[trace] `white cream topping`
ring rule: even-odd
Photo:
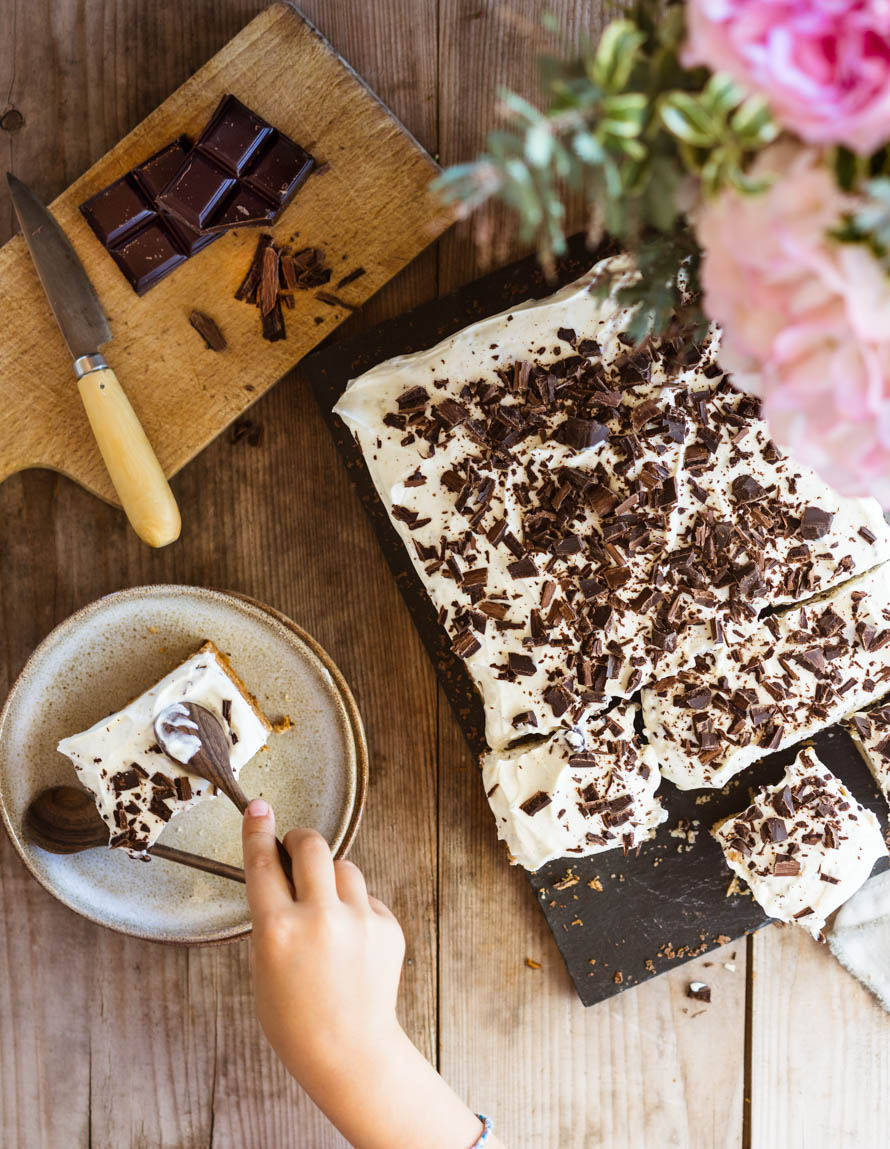
[[[877,818],[857,802],[841,781],[822,764],[812,749],[803,749],[778,785],[757,790],[749,809],[717,825],[713,831],[731,869],[748,884],[755,899],[770,917],[786,922],[795,921],[817,937],[830,914],[841,905],[867,880],[876,861],[888,853]]]
[[[890,804],[890,703],[884,703],[852,715],[847,720],[846,724],[886,801]]]
[[[645,731],[657,754],[662,773],[681,789],[722,786],[734,775],[764,755],[796,743],[886,694],[890,677],[890,562],[811,602],[749,624],[747,635],[734,645],[718,647],[697,657],[694,667],[641,692]]]
[[[722,385],[713,366],[718,337],[713,332],[703,356],[688,368],[663,358],[631,356],[619,337],[630,315],[610,298],[599,300],[589,289],[602,264],[581,279],[542,301],[533,301],[479,322],[425,352],[386,361],[350,383],[335,409],[356,437],[375,486],[449,635],[464,649],[466,665],[484,700],[487,743],[498,750],[521,736],[577,724],[653,679],[673,673],[725,638],[732,643],[745,633],[746,613],[811,596],[890,557],[890,532],[874,499],[842,499],[808,469],[775,452],[748,399]],[[596,340],[581,356],[603,377],[604,402],[577,407],[563,376],[555,377],[552,395],[533,407],[513,365],[548,366]],[[520,405],[540,423],[499,457],[488,436],[481,449],[477,429],[492,418],[491,402],[479,398],[479,381],[496,395],[504,430]],[[569,413],[589,415],[609,430],[609,438],[588,447],[573,447],[555,437]],[[556,554],[540,547],[529,535],[559,517],[559,507],[572,506],[571,515],[553,530],[580,539],[579,550]],[[400,399],[417,387],[427,395],[419,410],[442,425],[434,443],[417,432],[416,407],[400,408]],[[808,505],[828,513],[831,525],[818,541],[801,537],[798,517]],[[459,404],[469,416],[452,426],[442,415],[444,400]],[[446,480],[472,472],[465,500]],[[510,573],[520,555],[531,559],[535,568],[520,576]],[[548,619],[544,635],[531,632],[534,611]],[[567,692],[561,702],[547,696],[555,686]],[[507,535],[488,537],[500,522]],[[676,496],[656,501],[673,484]],[[735,590],[740,578],[748,582],[743,595]]]
[[[499,838],[505,841],[514,862],[534,871],[554,858],[584,856],[619,847],[631,848],[646,840],[667,815],[655,794],[661,779],[652,748],[641,746],[634,732],[634,718],[640,708],[630,705],[587,720],[576,730],[558,731],[545,740],[487,754],[482,759],[483,783],[496,821]]]
[[[177,763],[188,763],[202,749],[202,742],[197,733],[199,729],[198,724],[189,717],[189,711],[184,703],[178,702],[158,712],[155,717],[156,728],[163,738],[163,747]]]
[[[181,814],[206,798],[213,797],[211,783],[194,776],[159,750],[152,723],[159,713],[177,701],[198,703],[218,716],[231,741],[230,762],[236,778],[243,766],[266,744],[269,730],[252,704],[221,666],[214,650],[205,648],[199,651],[118,712],[101,720],[89,729],[59,741],[58,749],[72,761],[80,780],[93,794],[100,814],[109,828],[111,841],[132,829],[134,845],[129,851],[135,856],[141,854],[159,838],[170,817]],[[169,785],[176,786],[177,779],[185,780],[187,798],[169,792]],[[118,824],[119,811],[126,807],[127,827]],[[153,781],[159,775],[170,783]]]

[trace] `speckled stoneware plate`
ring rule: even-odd
[[[81,730],[127,703],[210,638],[224,651],[271,721],[288,715],[294,726],[282,734],[270,734],[268,746],[243,768],[239,779],[248,796],[265,796],[273,803],[280,826],[309,825],[321,831],[339,856],[347,850],[358,826],[367,783],[367,753],[360,717],[348,687],[328,655],[290,619],[241,595],[185,586],[145,586],[114,593],[83,608],[53,630],[31,656],[0,711],[0,814],[15,846],[33,876],[63,903],[91,920],[130,935],[173,944],[204,944],[230,940],[248,933],[250,926],[243,885],[159,859],[135,861],[122,851],[99,849],[76,855],[54,856],[29,843],[22,830],[24,814],[30,799],[46,786],[77,783],[72,765],[55,749],[59,738]],[[217,797],[173,819],[161,836],[164,843],[240,866],[240,815],[224,797]]]

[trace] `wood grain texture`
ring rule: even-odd
[[[270,602],[304,624],[333,654],[350,682],[366,720],[373,766],[368,811],[352,856],[365,868],[370,885],[399,915],[409,942],[400,1006],[403,1024],[427,1057],[436,1049],[435,679],[341,467],[311,398],[292,380],[262,399],[250,413],[251,437],[222,436],[172,483],[187,521],[205,523],[162,554],[152,553],[129,533],[121,513],[51,472],[22,472],[0,486],[0,692],[5,693],[32,648],[49,629],[83,603],[121,586],[174,581],[230,587]],[[17,1052],[0,1058],[0,1144],[11,1149],[139,1146],[167,1148],[266,1146],[329,1149],[347,1144],[280,1068],[258,1030],[250,999],[246,944],[188,953],[115,937],[74,917],[31,881],[3,836],[0,848],[0,1048]],[[83,36],[92,43],[111,39],[102,63],[109,107],[97,110],[100,152],[166,95],[148,66],[156,51],[172,89],[252,13],[234,4],[179,6],[88,3]],[[324,32],[347,44],[353,65],[384,80],[379,92],[432,150],[435,146],[435,103],[418,104],[391,65],[392,55],[408,60],[415,35],[435,42],[432,14],[423,0],[401,4],[382,34],[366,35],[359,5],[308,6]],[[369,310],[377,316],[396,313],[435,293],[435,256],[382,291]],[[22,52],[35,69],[34,40],[43,46],[43,67],[67,50],[47,35],[49,2]],[[36,184],[26,157],[44,155],[17,136],[18,174]],[[411,65],[431,94],[435,89],[435,53]],[[128,1016],[124,998],[144,983],[153,997]],[[76,52],[60,82],[74,96],[81,80]],[[95,157],[85,137],[71,173],[73,179]],[[393,698],[410,707],[411,723],[390,722]],[[132,94],[151,84],[150,105]],[[148,1083],[141,1095],[132,1088],[137,1075]]]
[[[623,1149],[665,1145],[702,1149],[737,1149],[741,1146],[744,1002],[744,957],[712,1008],[694,1017],[682,1014],[689,966],[587,1011],[581,1011],[549,932],[522,874],[507,868],[477,772],[443,697],[439,700],[441,1072],[469,1102],[493,1113],[505,1142],[529,1149],[591,1149],[595,1146]],[[503,4],[445,0],[440,4],[442,164],[465,160],[481,147],[493,120],[497,85],[507,85],[532,98],[536,89],[536,55],[556,47],[540,26],[540,7],[532,0]],[[480,270],[480,255],[469,226],[441,238],[440,290],[448,290],[472,279]],[[569,43],[595,35],[602,22],[602,6],[572,0],[557,7]],[[701,1041],[711,1046],[722,1032],[732,1035],[711,1063],[712,1082],[701,1076]],[[498,264],[521,253],[514,240],[491,252]],[[509,234],[509,224],[501,211],[493,212],[494,233]],[[527,968],[525,957],[544,962],[542,971]],[[575,204],[575,226],[584,226]]]
[[[436,166],[324,39],[288,5],[278,3],[263,12],[52,203],[53,210],[83,262],[109,317],[114,337],[106,352],[167,474],[173,474],[351,313],[347,307],[325,305],[310,291],[298,291],[286,318],[287,339],[267,345],[259,336],[257,310],[233,298],[255,248],[257,232],[249,227],[230,233],[194,257],[140,299],[135,294],[82,218],[77,206],[184,131],[195,138],[223,94],[230,91],[314,153],[319,164],[272,231],[280,242],[323,247],[336,279],[361,265],[366,273],[342,292],[348,304],[359,306],[430,243],[446,221],[425,191]],[[0,252],[0,306],[6,319],[0,339],[0,397],[8,416],[0,426],[0,478],[25,467],[42,466],[60,470],[101,496],[117,502],[71,381],[70,354],[58,332],[23,241],[17,237]],[[220,354],[205,349],[187,321],[194,307],[213,316],[225,334],[229,348]]]
[[[182,582],[232,588],[269,602],[304,625],[331,652],[353,688],[367,725],[372,763],[368,808],[352,856],[366,870],[370,888],[397,912],[409,941],[400,1008],[407,1031],[469,1103],[494,1115],[506,1143],[522,1149],[661,1149],[738,1149],[742,1142],[745,962],[742,946],[707,957],[585,1012],[575,998],[524,877],[506,865],[470,758],[311,397],[290,377],[248,411],[252,435],[223,434],[172,481],[187,524],[203,523],[166,551],[154,554],[132,535],[119,512],[53,472],[25,471],[0,484],[0,695],[4,695],[30,652],[53,625],[101,594],[143,582]],[[248,944],[181,952],[111,935],[73,915],[35,885],[3,836],[0,840],[0,1144],[5,1149],[344,1149],[345,1143],[277,1064],[256,1027],[249,994]],[[25,127],[0,141],[9,167],[48,198],[59,192],[132,128],[261,9],[256,0],[157,0],[0,0],[0,100],[24,111]],[[885,1143],[889,1025],[851,978],[797,932],[766,930],[755,942],[753,1149],[799,1144],[790,1123],[811,1112],[807,1149],[877,1149]],[[448,162],[472,155],[491,121],[496,82],[532,91],[534,53],[543,42],[533,0],[376,0],[372,14],[365,0],[306,0],[306,13],[430,151]],[[357,330],[472,278],[480,267],[470,233],[461,231],[425,253],[341,329]],[[560,0],[551,5],[574,36],[598,26],[600,4]],[[713,985],[712,1006],[690,1002],[684,987],[695,976]],[[4,188],[0,193],[0,240],[13,232]],[[150,997],[131,1005],[134,987],[147,988]],[[817,1116],[833,1134],[820,1141]]]
[[[794,926],[773,926],[753,938],[754,972],[752,1007],[752,1073],[751,1149],[781,1145],[791,1149],[829,1149],[847,1145],[861,1149],[880,1149],[887,1144],[890,1121],[890,1020],[875,998],[838,963],[825,947]]]

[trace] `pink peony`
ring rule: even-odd
[[[752,169],[755,175],[777,175],[767,192],[754,196],[727,190],[701,207],[696,220],[697,235],[704,250],[702,269],[705,310],[723,329],[723,359],[739,386],[763,395],[765,415],[776,440],[816,468],[841,491],[850,494],[871,493],[890,509],[890,279],[865,246],[838,243],[827,234],[856,201],[840,191],[817,150],[782,142],[764,152]]]
[[[776,116],[788,129],[811,143],[842,143],[855,151],[871,153],[890,139],[890,3],[886,0],[687,0],[688,37],[683,61],[690,66],[702,64],[714,71],[727,72],[750,91],[764,95]]]

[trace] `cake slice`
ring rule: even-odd
[[[829,915],[845,902],[868,878],[876,861],[888,853],[877,818],[857,802],[841,781],[824,766],[811,748],[802,750],[777,785],[759,788],[747,810],[718,824],[712,831],[733,871],[747,883],[755,899],[770,917],[786,922],[796,922],[817,938]]]
[[[766,754],[790,746],[884,696],[890,681],[890,562],[809,603],[750,623],[738,640],[699,654],[690,668],[653,684],[641,693],[644,725],[663,774],[681,789],[723,786],[735,774]]]
[[[428,351],[387,361],[351,381],[335,409],[357,441],[375,486],[451,641],[484,699],[487,744],[498,750],[519,738],[578,724],[651,681],[672,674],[737,631],[765,607],[807,599],[890,558],[890,531],[875,500],[841,498],[808,468],[781,453],[770,440],[756,399],[733,390],[716,362],[720,339],[715,331],[699,346],[678,338],[637,352],[623,334],[630,312],[592,290],[602,266],[552,296],[477,322]]]
[[[855,713],[847,719],[846,724],[854,740],[859,748],[885,799],[890,805],[890,702],[885,701],[869,709]]]
[[[578,729],[560,731],[543,740],[485,754],[482,760],[483,781],[501,840],[505,841],[514,862],[534,871],[555,858],[584,856],[619,847],[630,849],[641,843],[668,816],[655,794],[661,780],[653,750],[641,745],[634,731],[634,719],[640,708],[632,704],[588,720]]]
[[[89,729],[61,740],[57,749],[71,760],[80,780],[93,795],[100,814],[109,829],[109,846],[126,848],[133,856],[142,856],[158,838],[170,819],[216,793],[210,783],[193,775],[163,753],[157,743],[152,725],[157,714],[175,701],[197,702],[218,716],[231,741],[230,760],[235,775],[265,745],[271,725],[222,652],[210,641],[123,709],[103,719]]]

